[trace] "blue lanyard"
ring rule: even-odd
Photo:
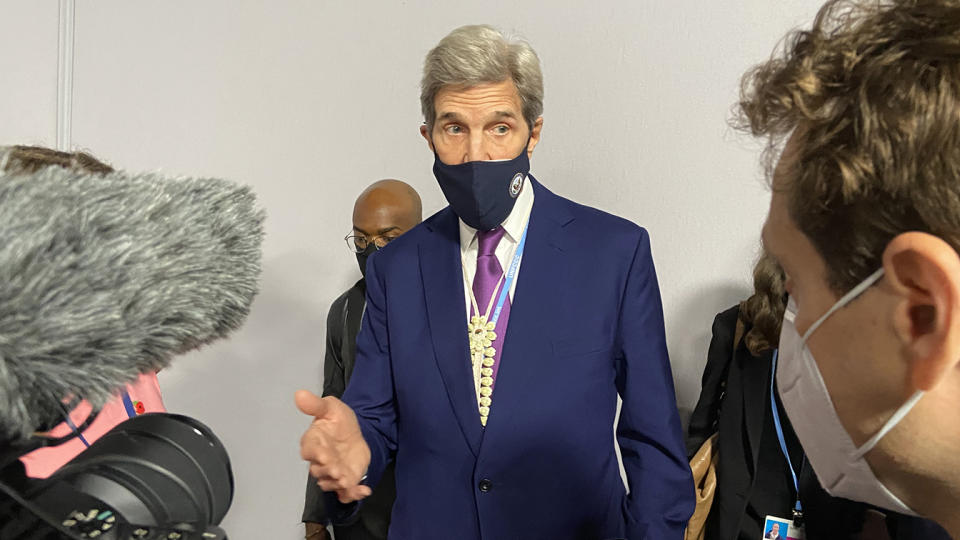
[[[516,276],[518,268],[524,249],[529,225],[528,221],[516,250],[510,266],[493,314],[491,318],[490,322],[496,325],[508,293]]]
[[[70,417],[68,413],[66,416],[66,423],[71,429],[78,437],[85,447],[89,447],[90,445],[88,441],[84,437]]]
[[[133,418],[137,416],[137,414],[130,397],[128,393],[125,390],[122,394],[122,400],[127,413],[129,418]]]
[[[798,479],[787,448],[779,416],[778,408],[776,403],[775,394],[774,383],[776,375],[778,355],[778,349],[773,352],[770,388],[771,409],[779,442],[782,452],[786,459],[790,470],[797,498],[795,508],[795,512],[801,512],[802,508],[799,495],[799,488]]]
[[[122,401],[129,418],[133,418],[137,416],[137,414],[130,397],[128,393],[125,390],[122,394]],[[85,447],[89,447],[90,445],[71,418],[68,413],[65,420],[68,426],[78,437]]]

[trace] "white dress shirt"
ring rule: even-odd
[[[495,251],[503,272],[509,272],[509,266],[529,220],[534,201],[533,185],[528,175],[521,192],[518,196],[511,213],[502,223],[505,233]],[[478,249],[477,230],[459,220],[461,254],[463,269],[463,274],[465,278],[464,289],[467,321],[469,321],[472,305],[470,294],[477,265]],[[509,296],[512,303],[517,284],[522,256],[514,280],[509,291]],[[486,310],[490,298],[476,298],[482,312]]]

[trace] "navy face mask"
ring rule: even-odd
[[[357,259],[361,273],[365,280],[366,266],[368,257],[378,250],[373,242],[369,243],[364,251],[356,254]]]
[[[506,161],[476,161],[455,165],[448,165],[442,162],[436,154],[433,172],[446,198],[454,212],[468,225],[480,231],[488,231],[497,227],[509,216],[522,189],[530,167],[527,152],[526,144],[520,154],[516,158]]]

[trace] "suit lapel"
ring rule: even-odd
[[[433,232],[429,239],[420,244],[419,249],[421,275],[428,315],[428,322],[436,361],[445,385],[448,396],[465,438],[475,456],[479,453],[482,432],[470,363],[469,347],[467,336],[462,267],[460,253],[458,221],[455,214],[448,208],[428,226]]]
[[[752,459],[752,470],[756,472],[760,447],[760,441],[766,416],[770,408],[769,403],[770,398],[769,389],[770,364],[771,358],[769,353],[762,354],[760,358],[754,358],[747,353],[747,357],[741,371],[743,390],[744,421]]]
[[[558,285],[566,282],[565,271],[568,267],[564,259],[562,227],[573,220],[561,199],[533,180],[535,197],[530,219],[527,240],[517,280],[517,284],[504,344],[502,363],[499,369],[484,441],[501,434],[508,437],[512,434],[511,422],[514,412],[530,408],[524,404],[524,399],[539,399],[543,396],[530,396],[529,389],[536,387],[536,380],[549,366],[552,356],[551,329],[544,326],[544,321],[549,321],[563,303],[563,287]]]
[[[362,279],[348,292],[345,303],[343,321],[342,320],[341,356],[343,363],[345,385],[349,382],[355,363],[357,344],[356,339],[361,325],[365,302],[365,286]]]

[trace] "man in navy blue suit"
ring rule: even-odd
[[[529,174],[529,159],[541,136],[543,83],[538,58],[528,43],[508,40],[489,26],[466,26],[453,31],[426,56],[420,101],[426,121],[420,131],[435,155],[434,174],[450,205],[373,256],[367,265],[367,310],[363,320],[353,378],[342,400],[298,391],[297,407],[315,419],[301,440],[301,451],[320,487],[339,498],[340,519],[349,520],[390,461],[395,461],[397,491],[389,537],[401,539],[680,539],[694,505],[693,483],[685,455],[664,334],[661,302],[647,232],[633,223],[556,196]],[[615,445],[620,449],[629,487],[628,495],[620,475]],[[624,402],[614,438],[618,394]]]

